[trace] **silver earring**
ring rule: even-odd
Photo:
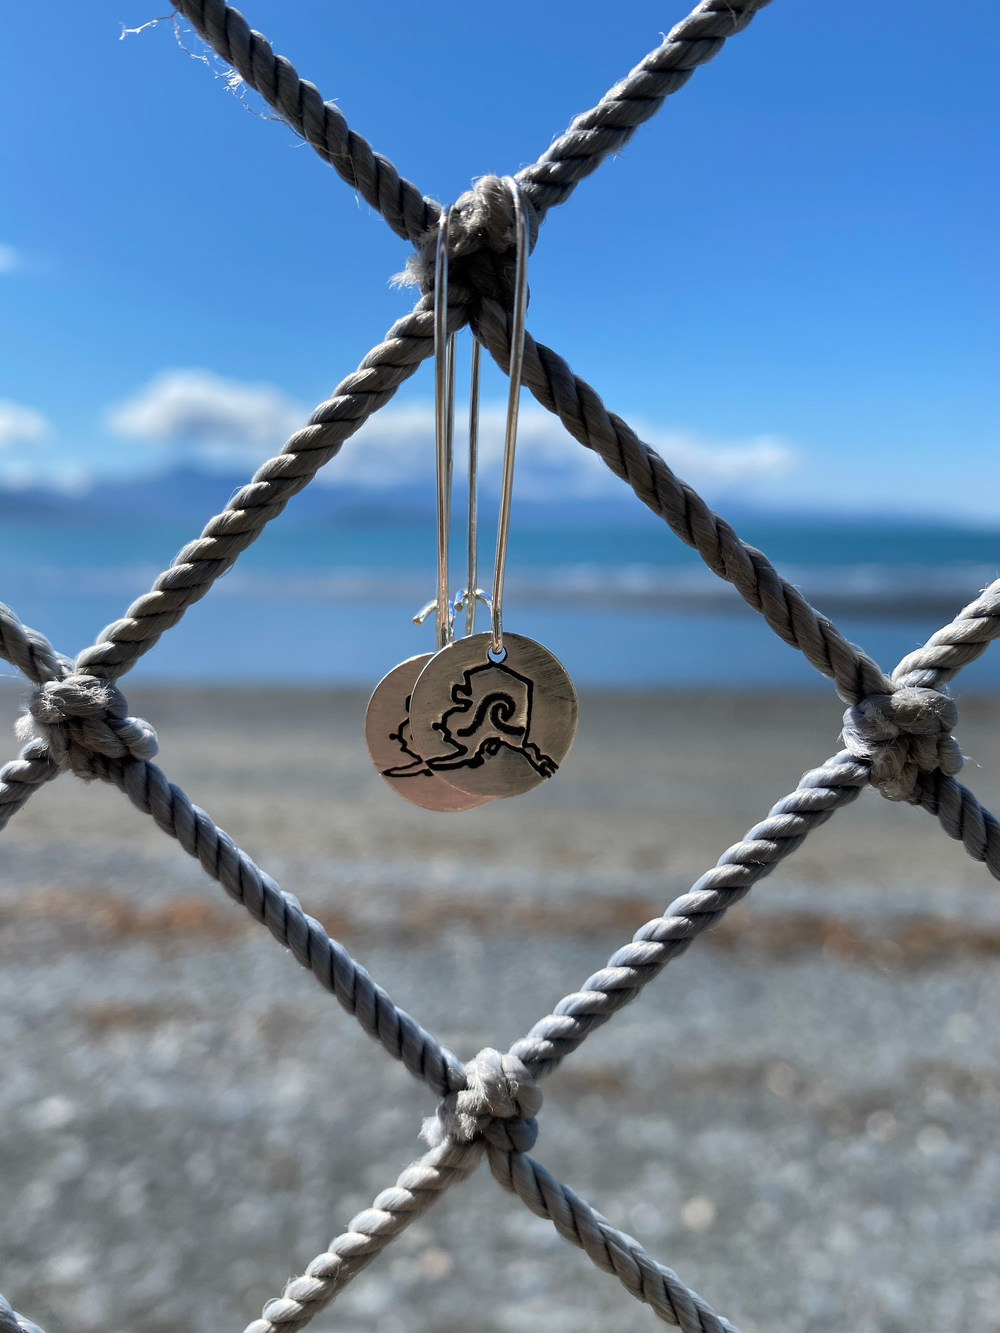
[[[490,795],[467,793],[443,780],[425,761],[413,737],[409,711],[414,684],[434,654],[419,654],[399,664],[379,682],[368,705],[365,728],[368,751],[377,770],[394,791],[416,805],[440,812],[457,812],[481,805],[492,799]],[[450,594],[448,557],[453,463],[455,340],[448,332],[448,245],[450,210],[443,211],[437,234],[434,301],[437,554],[437,594],[413,620],[418,625],[434,612],[436,649],[443,650],[452,642],[454,621]],[[475,606],[474,566],[467,583],[474,591],[471,603]],[[470,523],[474,521],[475,499],[470,489]],[[474,442],[470,433],[470,462]],[[475,538],[474,531],[470,536],[470,551]]]
[[[527,792],[555,774],[571,747],[577,727],[578,701],[569,675],[553,654],[535,641],[503,630],[502,607],[509,532],[526,317],[528,242],[527,216],[519,185],[511,179],[516,229],[516,272],[510,355],[510,381],[490,631],[443,643],[422,670],[411,689],[408,730],[428,770],[461,793],[482,798],[504,797]],[[469,585],[477,594],[471,570]]]

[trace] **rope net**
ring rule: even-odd
[[[811,771],[681,896],[503,1054],[487,1047],[465,1065],[394,1002],[361,965],[155,765],[157,735],[149,722],[132,716],[117,681],[199,600],[343,445],[433,353],[433,251],[441,205],[425,197],[382,156],[224,0],[173,0],[178,15],[415,250],[407,270],[421,297],[334,391],[124,614],[72,661],[0,603],[0,652],[34,687],[17,731],[24,748],[0,770],[0,829],[46,783],[66,772],[116,785],[288,950],[368,1033],[441,1100],[421,1131],[429,1150],[374,1199],[247,1328],[245,1333],[295,1333],[320,1312],[404,1230],[486,1159],[495,1179],[665,1322],[689,1333],[736,1333],[732,1324],[532,1157],[542,1099],[539,1083],[801,844],[870,784],[888,800],[919,805],[1000,880],[1000,824],[955,777],[963,762],[953,731],[958,711],[944,687],[1000,634],[1000,579],[887,675],[726,524],[554,351],[526,336],[523,382],[579,443],[595,451],[618,477],[758,613],[780,638],[831,680],[846,705],[842,750]],[[580,115],[537,161],[517,174],[528,209],[531,247],[550,208],[561,203],[733,37],[771,0],[705,0],[592,109]],[[449,333],[468,325],[505,374],[509,369],[515,252],[511,192],[489,175],[456,201],[450,229]],[[0,1297],[0,1333],[42,1333],[39,1328]]]

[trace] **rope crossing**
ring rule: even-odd
[[[363,1028],[441,1100],[421,1131],[429,1150],[366,1208],[248,1328],[245,1333],[295,1333],[323,1309],[405,1229],[486,1158],[493,1177],[663,1320],[687,1333],[736,1333],[735,1327],[532,1157],[543,1096],[537,1084],[650,982],[819,827],[871,785],[887,799],[921,806],[1000,880],[1000,824],[955,777],[963,760],[953,733],[958,711],[943,687],[1000,635],[1000,579],[901,663],[889,677],[784,580],[763,554],[745,543],[556,353],[526,335],[523,383],[581,444],[599,454],[617,476],[794,648],[829,679],[846,704],[842,750],[812,771],[685,893],[503,1054],[488,1048],[464,1065],[396,1004],[365,970],[156,766],[157,736],[149,722],[131,716],[117,681],[226,573],[269,523],[433,352],[433,249],[440,209],[348,126],[345,117],[222,0],[174,0],[175,9],[237,74],[414,248],[408,274],[421,293],[416,304],[271,459],[137,601],[73,662],[0,604],[0,652],[34,687],[18,729],[21,754],[0,769],[0,829],[41,786],[65,772],[113,784],[167,833],[292,954]],[[704,0],[635,69],[518,176],[528,208],[531,247],[549,209],[560,203],[733,36],[744,30],[769,0]],[[468,326],[506,374],[509,363],[515,250],[511,195],[499,179],[487,176],[455,203],[450,230],[449,332]],[[0,1333],[42,1333],[38,1327],[0,1298]]]

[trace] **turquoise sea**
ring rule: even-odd
[[[431,627],[415,628],[410,618],[434,592],[434,526],[424,514],[373,515],[362,512],[302,518],[289,511],[134,669],[136,678],[197,682],[282,682],[371,686],[400,659],[431,648]],[[505,625],[542,641],[562,659],[579,685],[608,688],[830,688],[795,651],[787,646],[657,520],[643,513],[633,520],[521,521],[511,539]],[[1000,531],[873,520],[788,519],[751,515],[735,525],[744,538],[760,548],[851,638],[889,669],[1000,574]],[[40,629],[64,652],[75,652],[93,640],[104,625],[121,616],[201,524],[169,515],[144,521],[71,508],[52,514],[14,506],[5,509],[0,527],[0,595],[26,623]],[[962,689],[979,691],[1000,689],[1000,650],[994,650],[962,673]],[[492,560],[492,532],[482,532],[479,582],[488,589]],[[464,553],[456,540],[453,553],[454,588],[464,585]]]

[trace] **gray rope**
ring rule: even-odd
[[[324,102],[314,84],[300,79],[291,62],[276,54],[261,33],[251,30],[240,12],[218,0],[173,0],[176,9],[191,23],[200,37],[256,91],[261,95],[295,132],[305,139],[326,162],[382,216],[397,235],[414,242],[435,225],[441,206],[424,200],[416,186],[400,176],[390,161],[374,151],[365,139],[349,129],[345,118],[334,102]]]
[[[13,1310],[4,1297],[0,1293],[0,1333],[42,1333],[41,1328]]]
[[[285,892],[198,807],[150,761],[133,758],[112,758],[95,751],[90,758],[88,778],[98,778],[119,787],[137,808],[147,814],[220,884],[228,896],[268,930],[338,1001],[383,1048],[441,1097],[465,1085],[462,1067],[455,1056],[393,1003],[390,997],[326,930],[318,921],[304,913],[295,896]]]
[[[961,766],[961,754],[956,743],[934,762],[935,756],[927,752],[935,741],[934,732],[916,741],[926,755],[921,765],[919,752],[906,756],[910,766],[902,775],[902,785],[910,791],[905,798],[937,817],[948,836],[962,843],[970,857],[985,864],[991,875],[1000,880],[1000,823],[954,775]],[[934,633],[924,646],[904,657],[892,675],[899,694],[932,695],[969,663],[977,659],[1000,633],[1000,580],[996,581],[959,613],[951,623]],[[940,704],[936,710],[945,725],[949,718]]]
[[[863,651],[846,641],[833,624],[812,608],[799,591],[782,578],[763,554],[740,540],[730,525],[713,512],[688,484],[678,479],[660,456],[619,417],[609,412],[597,392],[572,371],[564,359],[526,334],[523,381],[541,405],[556,415],[575,440],[597,453],[615,474],[628,483],[642,502],[665,521],[679,539],[697,551],[714,574],[732,584],[748,604],[759,613],[786,644],[801,651],[813,667],[834,681],[840,696],[852,704],[870,695],[891,693],[894,685]],[[484,301],[472,329],[504,372],[509,364],[509,325],[507,312],[496,302]]]
[[[16,726],[20,739],[42,741],[48,752],[48,757],[60,770],[70,771],[87,782],[101,775],[98,765],[101,759],[151,759],[159,751],[156,731],[145,719],[129,716],[126,698],[115,685],[85,674],[72,674],[59,681],[48,682],[34,690],[26,714]]]
[[[597,395],[548,349],[537,347],[529,336],[525,380],[542,403],[558,414],[575,438],[594,450],[723,577],[728,579],[782,637],[834,680],[850,703],[893,688],[872,661],[851,645],[784,580],[761,554],[745,544],[627,426],[607,413]],[[319,93],[223,0],[177,0],[176,5],[202,37],[353,185],[390,218],[390,225],[426,251],[428,234],[439,212],[361,138],[348,130],[340,109],[321,102]],[[568,198],[576,183],[622,146],[699,65],[718,52],[727,36],[743,30],[767,0],[705,0],[663,43],[545,153],[539,163],[518,175],[530,205],[533,244],[539,220],[549,207]],[[121,674],[197,601],[288,501],[269,487],[260,495],[248,496],[249,486],[204,530],[203,539],[182,551],[168,572],[78,659],[77,669],[112,678]],[[456,204],[455,279],[468,283],[475,306],[510,292],[511,238],[509,194],[495,178],[486,178]],[[505,308],[494,303],[490,352],[505,366],[507,340]],[[546,353],[550,367],[576,392],[558,396],[554,374],[542,375],[538,351]],[[427,298],[431,284],[429,260],[424,253],[412,265]],[[254,477],[255,484],[290,475],[272,459]],[[283,455],[295,456],[304,444],[301,431],[286,444]],[[204,548],[205,537],[227,537],[228,549]],[[350,376],[338,389],[333,402],[354,389]],[[580,409],[581,396],[588,398],[593,425]],[[477,333],[486,325],[481,313],[474,321]],[[455,322],[458,329],[474,311],[468,311]],[[304,487],[318,464],[300,478]],[[322,462],[339,450],[341,439]]]
[[[284,946],[391,1056],[442,1096],[463,1084],[462,1068],[456,1057],[403,1011],[337,941],[330,937],[320,923],[305,913],[293,895],[284,892],[221,829],[152,763],[139,760],[105,760],[101,777],[119,787],[137,808],[148,814],[217,880],[232,900],[240,904]]]
[[[12,816],[23,808],[35,791],[41,786],[59,776],[61,770],[51,759],[45,742],[40,740],[31,742],[22,749],[17,759],[8,762],[0,768],[0,832],[4,829]]]
[[[950,697],[938,690],[904,686],[890,694],[870,696],[844,713],[843,740],[852,757],[869,765],[872,785],[888,800],[918,803],[916,792],[921,775],[938,772],[951,776],[961,770],[963,759],[957,740],[950,734],[957,719],[957,707]]]
[[[635,933],[633,941],[613,954],[605,968],[591,976],[578,991],[567,996],[510,1049],[537,1078],[551,1072],[597,1028],[633,999],[668,963],[686,951],[697,936],[718,922],[728,909],[802,844],[809,832],[827,822],[835,811],[853,802],[869,779],[868,766],[852,759],[845,751],[827,760],[822,766],[804,774],[795,791],[778,802],[764,820],[721,856],[715,868],[700,877],[688,892],[671,903],[662,917],[648,922]]]
[[[419,251],[410,268],[423,293],[416,307],[235,497],[136,604],[72,665],[10,613],[0,613],[0,651],[36,685],[25,724],[35,731],[18,760],[0,770],[0,824],[40,785],[65,769],[118,786],[314,974],[373,1038],[444,1098],[427,1130],[432,1150],[374,1200],[247,1333],[299,1330],[445,1189],[474,1170],[485,1144],[494,1175],[664,1320],[689,1333],[733,1333],[706,1303],[527,1154],[535,1141],[541,1096],[535,1084],[643,987],[869,781],[892,800],[909,800],[936,814],[947,832],[1000,876],[1000,825],[954,777],[962,760],[951,734],[956,710],[939,688],[1000,633],[1000,581],[898,667],[892,681],[781,578],[762,554],[746,544],[550,350],[527,339],[525,383],[577,440],[593,450],[789,643],[832,680],[847,703],[844,751],[811,773],[684,895],[504,1055],[487,1049],[464,1067],[394,1003],[325,931],[150,762],[157,739],[148,722],[128,716],[124,698],[112,683],[198,600],[372,413],[385,404],[433,348],[426,238],[440,211],[345,125],[347,121],[220,0],[174,0],[204,38]],[[706,0],[666,41],[519,177],[529,204],[532,246],[544,215],[634,133],[767,0]],[[449,328],[469,323],[503,369],[507,368],[512,245],[509,192],[489,176],[459,200]],[[37,1332],[0,1299],[0,1333]]]
[[[291,62],[276,53],[263,35],[249,28],[241,12],[219,0],[173,0],[176,9],[190,22],[200,37],[255,90],[301,138],[380,214],[396,234],[418,247],[437,223],[441,205],[426,198],[360,135],[349,129],[346,119],[335,103],[325,102],[315,85],[300,78]],[[676,24],[661,44],[601,99],[597,106],[577,117],[535,164],[520,171],[517,177],[540,221],[552,206],[565,202],[580,181],[594,172],[609,155],[620,153],[640,126],[654,116],[669,95],[683,86],[698,66],[708,62],[720,51],[726,39],[744,30],[769,0],[704,0],[688,17]]]
[[[715,573],[731,582],[781,637],[836,683],[845,700],[856,703],[869,694],[891,692],[891,685],[868,657],[846,641],[829,621],[814,611],[797,590],[780,578],[763,555],[747,545],[620,420],[608,414],[596,393],[571,373],[564,361],[527,338],[525,381],[541,403],[557,414],[574,437],[597,452],[686,543],[696,548]],[[178,8],[219,55],[384,216],[398,234],[423,247],[440,211],[360,137],[350,132],[338,107],[322,101],[314,85],[300,80],[294,68],[222,0],[174,0]],[[717,54],[727,37],[743,30],[768,0],[706,0],[592,110],[578,117],[536,164],[517,174],[534,213],[533,228],[552,205],[566,201],[579,180],[592,173],[609,154],[620,151],[638,128],[660,108],[667,95],[681,87],[697,67]],[[455,273],[487,297],[504,284],[489,265],[489,275],[468,263],[469,235],[480,238],[489,227],[490,209],[483,209],[483,187],[457,201],[455,257],[468,261]],[[500,367],[506,366],[508,338],[485,340]],[[426,294],[430,284],[430,265],[426,257],[416,265]]]
[[[253,478],[205,528],[201,538],[185,547],[153,585],[153,590],[131,605],[124,618],[110,625],[77,659],[76,670],[111,680],[125,673],[193,603],[201,599],[287,503],[339,449],[433,349],[430,310],[432,295],[424,295],[410,316],[396,323],[387,338],[311,417],[309,426],[291,436],[280,454],[263,465]],[[782,579],[764,555],[748,545],[619,418],[608,413],[596,392],[572,373],[563,359],[526,335],[524,380],[540,403],[556,414],[574,437],[597,453],[685,543],[695,548],[715,574],[731,583],[788,645],[800,649],[814,667],[833,679],[841,696],[854,704],[873,694],[891,694],[894,685],[865,653],[848,643],[828,619],[815,611],[795,588]],[[476,331],[502,369],[506,369],[509,345],[506,314],[496,302],[486,301]],[[467,320],[469,292],[454,286],[448,328],[458,330]],[[371,392],[369,370],[403,359],[389,374],[393,388]],[[480,195],[492,186],[488,180],[476,186]]]
[[[23,625],[10,607],[0,602],[0,656],[15,666],[36,686],[61,681],[72,669],[72,663],[56,651],[44,635]],[[59,775],[60,767],[52,760],[45,741],[30,739],[16,759],[0,767],[0,832],[4,829],[12,816],[23,808],[36,789]]]
[[[960,747],[951,733],[957,719],[957,707],[943,688],[965,665],[979,657],[1000,633],[1000,580],[995,582],[919,649],[904,658],[893,673],[893,692],[885,695],[871,695],[845,712],[843,738],[853,756],[871,765],[871,782],[885,798],[920,805],[936,813],[943,810],[942,821],[950,836],[963,840],[970,854],[997,874],[995,855],[990,851],[991,828],[997,823],[967,789],[951,781],[964,765]]]
[[[571,399],[556,399],[552,376],[524,376],[540,402],[558,414],[575,438],[598,452],[687,543],[697,548],[716,573],[732,582],[788,643],[803,650],[810,662],[835,680],[846,700],[857,703],[868,694],[892,690],[873,662],[843,639],[827,619],[817,615],[796,590],[779,578],[766,558],[744,543],[617,418],[610,418],[597,395],[548,349],[540,348],[576,391]],[[223,0],[173,0],[177,9],[191,22],[200,36],[387,220],[393,229],[420,249],[435,226],[440,211],[348,125],[336,104],[323,102],[315,85],[300,79],[293,66]],[[742,31],[769,0],[706,0],[670,31],[664,42],[590,110],[575,119],[566,133],[518,177],[532,210],[534,230],[549,208],[567,200],[578,182],[593,172],[608,155],[621,151],[638,127],[658,111],[668,95],[683,86],[697,66],[717,55],[726,38]],[[481,189],[462,197],[455,207],[456,258],[468,258],[469,236],[481,237],[489,217]],[[581,392],[599,409],[597,426],[621,425],[621,434],[605,429],[592,432],[578,408]],[[467,264],[455,274],[487,296],[498,286]],[[154,609],[137,602],[128,617],[150,623]],[[430,265],[425,255],[422,266],[424,292],[430,287]],[[506,354],[497,355],[495,342],[489,349],[502,366]],[[89,656],[78,666],[94,669]]]
[[[575,438],[596,451],[687,544],[696,548],[717,575],[730,581],[788,644],[802,650],[812,665],[834,680],[843,698],[855,705],[870,695],[891,693],[892,687],[872,659],[850,644],[779,575],[762,554],[746,544],[619,419],[608,413],[597,394],[552,352],[528,339],[526,381],[541,403],[557,414]],[[299,79],[295,69],[222,0],[176,0],[176,5],[208,44],[389,221],[393,229],[420,248],[438,218],[439,206],[427,200],[360,136],[349,130],[339,107],[323,102],[314,85]],[[534,228],[552,205],[566,201],[578,181],[592,173],[608,154],[620,151],[634,133],[688,79],[696,66],[715,56],[727,37],[743,30],[767,0],[706,0],[592,110],[578,117],[537,163],[517,175],[532,208]],[[455,205],[460,217],[467,200],[472,234],[484,231],[483,191],[472,191]],[[501,367],[507,363],[506,318],[502,312],[485,341]],[[483,295],[482,275],[467,271],[462,275]],[[486,330],[485,310],[475,322],[477,334]],[[423,267],[425,293],[430,283],[426,258]],[[459,237],[455,257],[463,255],[463,240]]]
[[[938,818],[945,832],[952,838],[963,843],[965,850],[974,860],[984,863],[993,877],[1000,880],[1000,822],[983,806],[969,789],[944,772],[936,771],[919,775],[912,804],[916,804]]]
[[[384,1048],[441,1096],[462,1085],[462,1071],[457,1059],[401,1009],[315,920],[304,913],[294,896],[283,892],[224,832],[149,760],[158,751],[155,730],[141,718],[128,717],[126,699],[116,687],[92,676],[72,675],[37,686],[19,729],[28,742],[18,759],[0,769],[0,830],[38,786],[68,769],[86,781],[98,779],[113,783],[200,863],[207,872],[313,974]],[[10,608],[4,608],[6,635],[0,650],[16,654],[24,642],[48,644],[41,636],[25,629]]]
[[[0,602],[0,656],[15,666],[34,684],[60,680],[72,670],[72,663],[56,651],[47,639],[39,632],[24,626],[10,607]]]
[[[266,1303],[262,1318],[249,1324],[244,1333],[295,1333],[319,1313],[405,1229],[426,1212],[449,1187],[469,1177],[482,1159],[483,1142],[458,1143],[447,1139],[406,1169],[393,1186],[378,1195],[371,1206],[351,1219],[345,1232],[331,1241],[330,1247],[310,1262],[304,1276],[291,1280],[281,1297]]]
[[[649,1305],[658,1318],[688,1333],[737,1333],[731,1322],[717,1315],[701,1297],[686,1286],[674,1271],[656,1262],[633,1237],[614,1228],[603,1216],[526,1153],[502,1150],[489,1145],[488,1155],[491,1172],[504,1189],[517,1194],[533,1213],[552,1222],[561,1238],[584,1251],[597,1268],[615,1276],[634,1298]]]
[[[265,1305],[262,1319],[251,1324],[244,1333],[295,1333],[324,1308],[393,1238],[435,1202],[445,1188],[471,1174],[480,1161],[486,1141],[526,1147],[533,1145],[537,1126],[534,1118],[542,1100],[536,1084],[521,1062],[486,1049],[464,1067],[460,1085],[440,1102],[436,1116],[426,1120],[422,1131],[432,1150],[402,1174],[394,1188],[379,1194],[372,1207],[351,1220],[346,1231],[309,1265],[304,1276],[290,1281],[281,1298]]]
[[[981,656],[991,642],[1000,635],[1000,578],[956,616],[954,620],[931,636],[924,646],[903,658],[893,673],[893,679],[897,686],[909,686],[935,689],[954,678],[962,668]]]
[[[305,427],[292,435],[279,454],[262,465],[251,480],[204,529],[200,538],[185,546],[167,570],[156,579],[151,590],[130,606],[124,617],[105,628],[94,645],[78,655],[76,671],[111,680],[127,672],[143,654],[151,649],[165,630],[177,624],[190,606],[205,596],[215,582],[259,536],[268,522],[279,515],[292,497],[304,488],[371,414],[390,401],[397,389],[433,351],[432,301],[422,298],[412,312],[392,326],[385,340],[365,357],[358,370],[343,380],[329,400],[316,408]],[[457,308],[448,319],[456,330],[462,326],[461,313]]]
[[[143,754],[152,747],[142,719],[125,719],[137,736],[130,750],[121,744],[121,733],[111,732],[104,720],[85,715],[80,719],[65,715],[29,741],[19,759],[0,769],[0,830],[37,787],[68,768],[86,780],[100,779],[118,786],[137,808],[148,814],[216,879],[233,901],[239,903],[283,945],[391,1055],[441,1096],[463,1085],[461,1067],[457,1059],[393,1002],[387,994],[318,921],[304,913],[294,896],[284,892],[250,857]],[[61,730],[70,733],[56,759],[50,746]],[[90,701],[85,696],[78,706],[87,710]],[[38,709],[36,694],[29,717]],[[70,677],[69,684],[89,678]],[[89,677],[90,686],[102,684]]]
[[[661,45],[643,59],[628,76],[609,91],[593,109],[576,117],[565,134],[555,141],[535,164],[517,173],[533,207],[543,216],[554,205],[564,203],[581,180],[593,173],[608,156],[622,151],[639,127],[658,112],[669,95],[684,86],[696,68],[712,59],[721,49],[726,39],[743,31],[770,0],[707,0],[671,29]]]
[[[519,1059],[487,1048],[465,1066],[466,1087],[447,1096],[422,1130],[432,1150],[400,1176],[395,1187],[380,1194],[371,1207],[355,1217],[324,1253],[310,1263],[304,1276],[291,1280],[280,1298],[266,1303],[262,1318],[250,1324],[244,1333],[295,1333],[327,1306],[400,1232],[435,1203],[446,1188],[473,1173],[486,1147],[492,1173],[505,1188],[517,1193],[533,1212],[554,1222],[560,1235],[585,1251],[598,1267],[617,1276],[631,1294],[650,1305],[659,1317],[689,1333],[736,1333],[731,1324],[718,1316],[669,1269],[654,1262],[634,1239],[614,1229],[603,1217],[526,1154],[537,1134],[536,1115],[542,1100],[536,1082]]]
[[[591,978],[579,994],[567,998],[510,1053],[523,1058],[536,1073],[548,1072],[593,1029],[639,993],[640,989],[673,957],[685,950],[696,935],[719,918],[730,904],[746,894],[750,886],[799,845],[810,828],[827,819],[834,809],[854,798],[868,777],[873,758],[847,765],[848,772],[831,773],[834,768],[844,769],[845,754],[805,777],[798,790],[775,807],[767,821],[750,831],[744,842],[729,850],[720,860],[719,867],[697,883],[692,892],[672,905],[665,917],[639,930],[632,944],[613,956],[607,969]],[[197,838],[184,841],[169,801],[157,803],[148,798],[149,781],[186,805],[187,825],[196,830],[198,813],[179,789],[169,786],[161,772],[137,754],[124,763],[106,747],[123,744],[119,735],[105,736],[100,727],[123,712],[123,700],[106,686],[94,717],[78,719],[72,711],[82,700],[91,708],[86,677],[73,676],[38,690],[32,714],[53,733],[61,727],[83,726],[83,732],[63,745],[63,762],[84,776],[105,776],[124,788],[139,807],[148,811],[213,873],[237,900],[245,903],[255,918],[268,924],[279,940],[293,949],[300,962],[316,971],[312,959],[322,953],[322,942],[308,940],[309,925],[317,926],[331,958],[337,947],[312,920],[300,913],[299,940],[305,925],[305,948],[296,949],[287,924],[294,916],[298,905],[267,878],[208,819],[202,852],[198,849]],[[660,1316],[685,1328],[713,1330],[730,1327],[717,1319],[706,1304],[686,1289],[671,1271],[655,1264],[635,1242],[610,1228],[607,1222],[525,1155],[520,1144],[509,1144],[499,1152],[506,1155],[508,1178],[517,1192],[549,1210],[543,1215],[558,1217],[597,1264],[615,1272],[631,1292],[649,1303]],[[342,1281],[335,1275],[329,1281],[318,1271],[296,1281],[312,1285],[291,1286],[283,1301],[268,1307],[267,1318],[287,1328],[301,1328],[319,1307],[320,1294],[330,1291],[329,1300],[354,1273],[347,1265]],[[451,1065],[448,1084],[428,1077],[419,1038],[406,1051],[391,1017],[413,1023],[392,1007],[387,1024],[370,1023],[365,1028],[413,1071],[440,1089],[460,1083],[461,1073]],[[997,823],[980,808],[971,794],[954,784],[967,799],[952,824],[962,830],[951,835],[962,837],[974,856],[982,843],[980,859],[990,861],[987,835],[978,836],[975,819],[968,813],[970,801],[979,813],[979,826],[988,818],[994,831]],[[217,873],[207,861],[203,848],[208,848],[208,862],[220,863],[219,847],[227,845],[239,868],[256,877],[256,895],[248,902],[240,874]],[[321,978],[351,1013],[359,1013],[350,982],[338,992],[332,967],[327,965]],[[905,686],[894,695],[891,682],[886,697],[895,706],[903,704],[906,693],[936,693]],[[984,616],[967,619],[982,643],[971,656],[977,656],[985,646]],[[731,529],[715,520],[744,552],[760,556],[737,540]],[[138,745],[149,744],[150,737],[138,726]],[[949,732],[954,716],[940,717],[947,725],[936,729]],[[707,515],[715,519],[693,492],[688,492]],[[433,1039],[418,1029],[415,1031],[440,1051]],[[654,470],[656,455],[649,449],[646,454]],[[777,576],[762,556],[763,567],[777,580]],[[69,716],[65,716],[62,700],[69,699]],[[138,770],[144,780],[137,785],[133,777]],[[963,644],[961,651],[969,661],[969,648]],[[945,778],[939,767],[930,776]],[[675,486],[681,486],[660,461]],[[124,719],[128,724],[141,724],[141,719]],[[387,1232],[378,1249],[392,1238]],[[216,838],[214,854],[211,848],[212,834]],[[363,972],[374,993],[378,991]],[[872,704],[870,694],[861,701]],[[120,769],[121,781],[113,775]],[[878,684],[886,683],[880,673]],[[19,651],[20,639],[12,651]],[[961,664],[952,661],[954,671]]]

